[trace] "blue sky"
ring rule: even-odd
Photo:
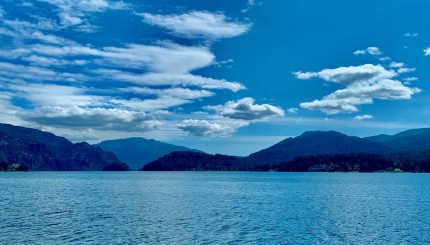
[[[427,1],[370,1],[312,0],[290,1],[239,0],[193,1],[34,0],[0,0],[0,121],[50,131],[76,141],[98,142],[102,140],[140,136],[192,147],[212,153],[245,155],[273,144],[287,137],[298,135],[307,130],[335,130],[357,136],[366,136],[382,133],[394,133],[410,128],[427,127],[430,111],[427,79],[430,75],[427,67],[430,62],[429,35],[426,24],[430,22],[430,16],[426,13],[430,5]]]

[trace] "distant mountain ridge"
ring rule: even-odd
[[[15,126],[7,124],[0,124],[0,160],[2,166],[14,164],[25,165],[29,170],[36,171],[70,171],[93,170],[127,170],[128,166],[119,160],[113,153],[104,151],[100,148],[84,142],[75,144],[62,137],[50,133],[35,129]]]
[[[77,171],[102,170],[111,171],[126,170],[130,169],[124,162],[130,162],[134,169],[149,171],[164,170],[162,171],[178,170],[257,171],[381,171],[400,169],[413,172],[430,172],[430,128],[414,129],[408,130],[392,135],[379,135],[363,138],[347,135],[333,131],[310,131],[296,137],[288,138],[274,145],[245,157],[228,156],[219,154],[213,155],[184,147],[142,138],[133,138],[105,141],[97,145],[90,145],[84,142],[74,144],[66,139],[40,130],[4,124],[0,124],[0,171],[23,171],[27,170],[38,171]]]
[[[384,145],[391,148],[396,151],[413,151],[426,150],[430,149],[430,128],[423,128],[419,129],[412,129],[408,130],[392,135],[386,135],[384,134],[365,138],[371,141]]]
[[[252,154],[247,157],[234,157],[221,155],[199,154],[184,152],[180,154],[175,152],[158,159],[146,165],[142,170],[147,171],[164,170],[162,171],[175,170],[227,170],[225,171],[239,170],[266,171],[272,169],[279,169],[296,171],[305,169],[288,165],[289,162],[296,164],[293,160],[299,157],[313,156],[318,155],[326,155],[324,158],[331,161],[356,158],[358,163],[362,164],[373,163],[374,159],[380,159],[370,154],[389,153],[391,148],[369,140],[347,135],[333,131],[308,131],[299,136],[286,139],[268,148]],[[309,163],[306,168],[313,167]],[[362,167],[362,169],[372,169],[368,167]],[[327,157],[327,155],[335,155],[334,157]],[[349,154],[355,154],[352,158]],[[284,167],[279,166],[284,165]]]
[[[361,153],[386,153],[392,150],[390,147],[365,139],[353,136],[349,136],[335,131],[308,131],[299,136],[286,139],[266,149],[259,151],[248,156],[248,161],[255,162],[271,163],[271,164],[289,161],[299,156],[327,154],[338,154]]]
[[[146,165],[142,170],[147,171],[179,171],[202,170],[247,171],[329,171],[358,171],[362,172],[391,171],[430,172],[430,129],[417,129],[404,131],[392,136],[388,135],[381,135],[364,138],[350,136],[334,131],[314,131],[306,132],[299,136],[286,139],[268,148],[249,155],[248,157],[236,157],[220,155],[198,154],[187,152],[169,154]]]
[[[181,146],[179,146],[162,142],[151,139],[140,138],[138,137],[124,139],[112,140],[104,141],[96,145],[107,151],[113,152],[121,161],[125,162],[129,165],[131,169],[135,170],[139,169],[146,164],[172,152],[179,151],[189,151],[200,152],[200,151]]]

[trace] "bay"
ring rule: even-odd
[[[0,244],[317,244],[349,244],[378,243],[413,244],[430,242],[430,174],[299,173],[243,172],[123,172],[119,173],[93,172],[44,172],[10,173],[0,173]]]

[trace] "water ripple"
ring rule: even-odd
[[[415,244],[430,243],[430,174],[363,174],[311,173],[266,173],[208,172],[137,173],[68,172],[64,173],[33,172],[29,173],[0,173],[0,244],[195,244],[342,244],[346,243]]]

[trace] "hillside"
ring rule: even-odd
[[[289,161],[298,156],[329,154],[367,153],[386,153],[391,151],[390,147],[385,146],[381,144],[357,137],[347,135],[333,131],[308,131],[299,136],[286,139],[268,148],[252,154],[248,158],[249,161],[254,162],[260,162],[274,164]]]
[[[173,152],[145,165],[141,170],[146,171],[198,171],[202,170],[207,171],[237,171],[252,170],[253,168],[245,162],[243,158],[231,156],[221,155],[218,154],[214,155],[198,152]]]
[[[59,137],[51,133],[29,128],[15,126],[7,124],[0,124],[0,161],[3,166],[15,164],[26,166],[29,170],[36,171],[64,171],[93,170],[102,170],[108,166],[126,170],[128,166],[121,162],[113,153],[105,151],[98,147],[90,145],[86,143],[80,143],[74,144],[63,137]]]
[[[379,135],[365,138],[378,143],[383,144],[397,151],[409,151],[430,150],[430,128],[423,128],[421,129],[413,129],[404,131],[394,135]]]

